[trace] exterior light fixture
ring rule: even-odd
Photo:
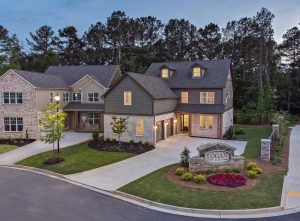
[[[174,119],[174,123],[177,123],[177,119]]]
[[[60,100],[60,96],[57,94],[54,99],[55,99],[56,102],[59,102]]]
[[[167,126],[168,124],[166,121],[165,125]]]
[[[157,125],[155,125],[154,127],[155,131],[157,129]]]

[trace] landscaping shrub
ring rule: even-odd
[[[245,135],[245,133],[243,129],[239,128],[235,128],[234,133],[236,135]]]
[[[205,176],[201,174],[198,174],[194,176],[194,182],[198,183],[199,184],[204,183],[206,181],[206,177]]]
[[[194,178],[193,177],[192,173],[183,173],[181,177],[181,180],[186,181],[190,181]]]
[[[233,169],[229,168],[227,169],[225,169],[225,173],[233,173]]]
[[[206,172],[209,176],[209,174],[213,174],[214,172],[214,170],[207,170]]]
[[[110,142],[110,138],[106,138],[106,141],[109,142]]]
[[[60,157],[54,157],[50,158],[45,161],[44,162],[45,165],[52,165],[57,164],[64,161],[64,158]]]
[[[142,145],[142,141],[139,141],[138,144],[141,145]]]
[[[257,167],[257,163],[255,162],[250,162],[247,164],[247,168],[248,170],[252,170],[252,169]]]
[[[281,162],[281,156],[277,155],[275,155],[271,163],[274,165],[280,164]]]
[[[182,167],[178,167],[176,170],[175,174],[178,176],[180,176],[184,174],[185,173],[185,169]]]
[[[181,153],[180,155],[181,159],[181,160],[180,162],[182,166],[187,167],[189,164],[190,154],[190,150],[186,147],[184,147],[184,149]]]
[[[134,140],[130,140],[129,143],[132,145],[135,143]]]
[[[254,179],[258,177],[258,175],[256,171],[254,170],[250,170],[247,172],[247,176],[251,179]]]
[[[116,140],[117,139],[112,139],[112,143],[113,141],[115,144]]]
[[[253,167],[252,171],[257,171],[255,172],[259,175],[263,173],[263,169],[258,167],[254,168]]]
[[[232,126],[230,127],[229,128],[226,132],[225,135],[227,139],[233,139],[234,131],[233,132],[233,127]]]
[[[240,173],[240,169],[238,168],[233,168],[233,172],[236,173]]]
[[[94,141],[98,141],[99,139],[99,132],[97,131],[93,131],[92,136],[92,137]]]
[[[207,178],[208,182],[212,184],[213,185],[224,186],[234,188],[242,186],[246,184],[247,180],[244,176],[232,173],[218,173],[220,174],[215,174],[210,176]]]
[[[149,143],[147,142],[144,143],[145,146],[149,146]]]

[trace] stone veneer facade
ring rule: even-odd
[[[128,116],[128,126],[127,130],[122,136],[122,141],[126,142],[130,142],[131,139],[135,142],[140,142],[144,143],[147,142],[153,144],[154,144],[154,116],[143,116],[123,115],[118,115],[104,114],[104,139],[118,139],[118,137],[114,132],[113,134],[111,122],[112,122],[112,116],[127,118]],[[137,136],[136,133],[136,120],[138,119],[140,118],[144,119],[144,135],[142,136]]]
[[[25,138],[26,130],[28,130],[29,138],[34,139],[38,139],[39,137],[38,114],[36,108],[36,90],[33,86],[18,75],[13,72],[12,70],[1,76],[0,85],[0,138]],[[4,132],[4,117],[23,117],[23,132]],[[22,104],[4,104],[3,97],[3,92],[22,92],[23,101]]]

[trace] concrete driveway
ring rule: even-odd
[[[46,144],[39,140],[36,141],[30,144],[18,148],[14,150],[0,155],[0,165],[10,165],[14,164],[19,161],[26,158],[46,151],[52,150],[52,145],[50,144]],[[63,132],[64,137],[63,139],[60,143],[60,147],[63,148],[72,145],[80,143],[91,139],[92,136],[91,133],[68,132],[67,132]],[[56,143],[55,146],[56,148]]]
[[[233,145],[237,148],[236,154],[240,155],[243,153],[247,142],[241,141],[235,141],[198,138],[191,137],[184,135],[176,135],[158,143],[156,148],[153,150],[137,156],[109,165],[81,173],[65,176],[69,179],[104,190],[113,191],[133,181],[154,171],[171,164],[178,163],[180,160],[180,154],[186,145],[191,151],[191,156],[197,155],[197,147],[201,144],[209,142],[215,142],[219,141]]]

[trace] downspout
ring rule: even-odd
[[[155,121],[154,106],[154,101],[152,98],[152,108],[153,122],[153,129],[152,127],[153,135],[153,143],[155,147],[156,145],[156,136]]]

